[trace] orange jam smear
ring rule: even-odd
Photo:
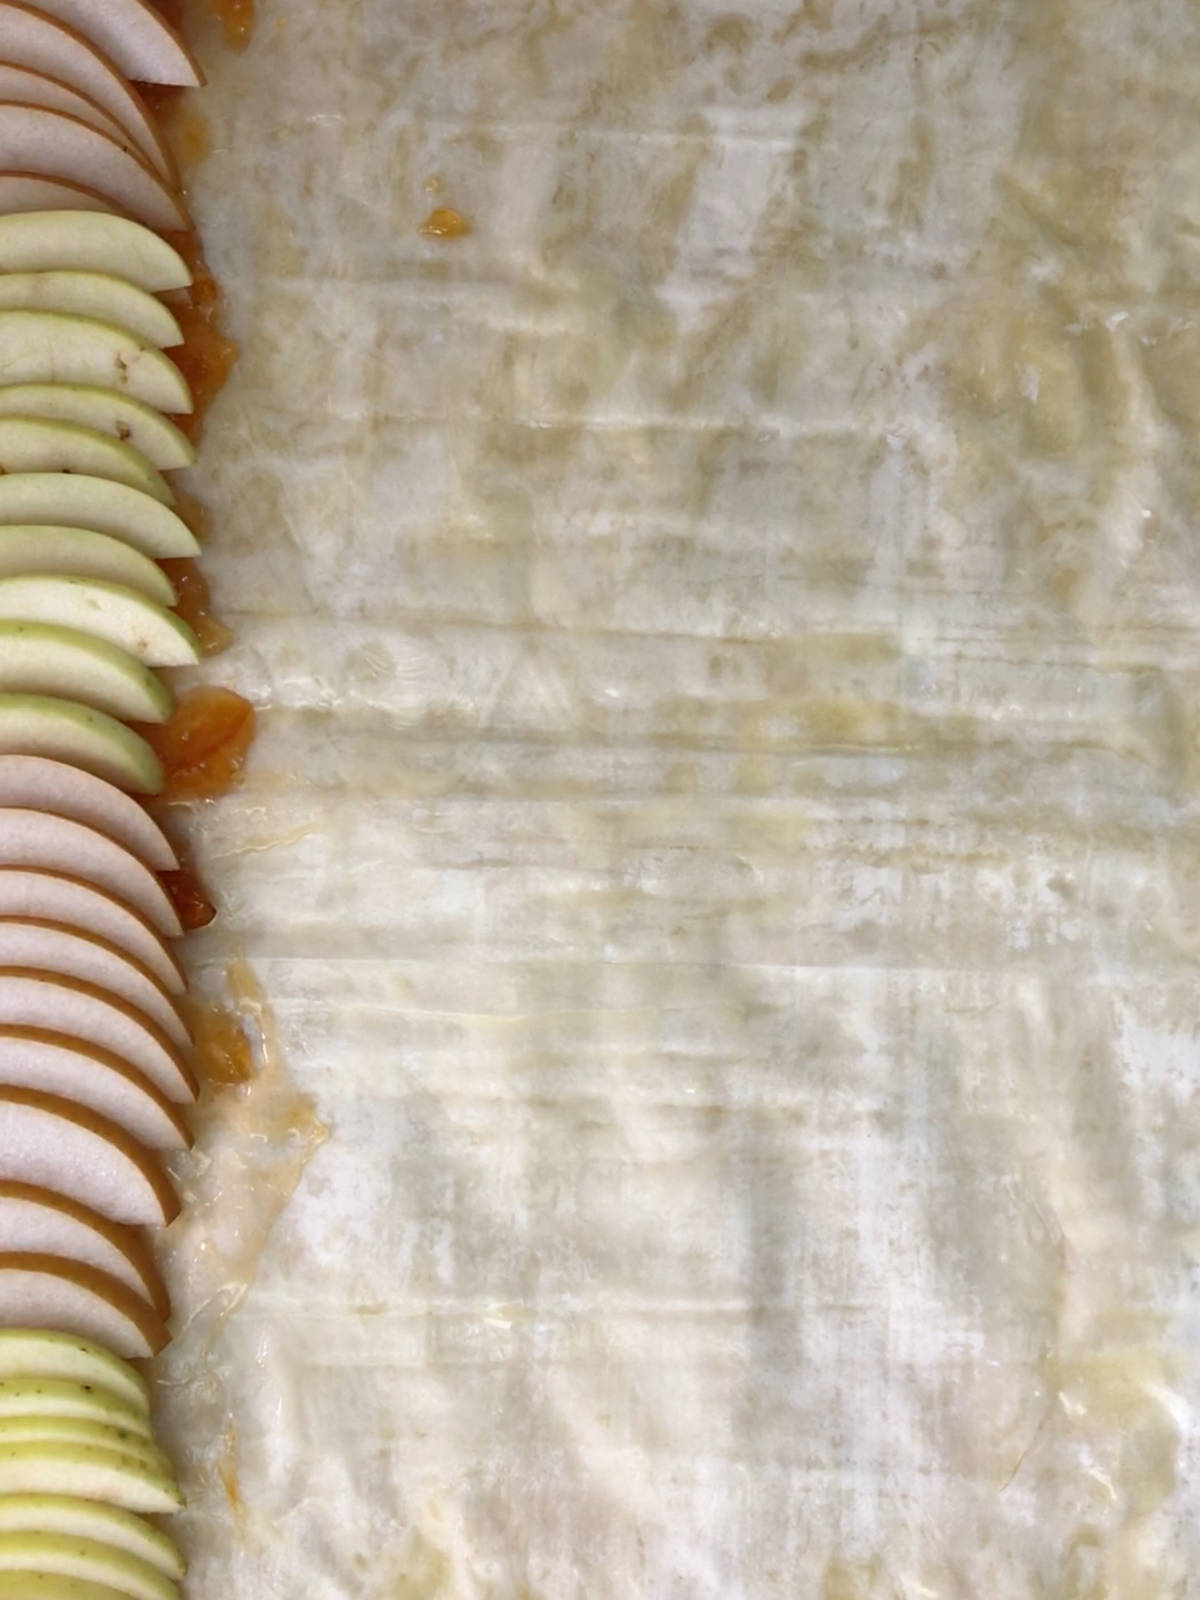
[[[165,771],[165,784],[160,798],[168,801],[216,798],[229,792],[239,782],[255,729],[255,711],[250,703],[232,690],[216,686],[201,686],[184,693],[177,701],[169,720],[160,725],[138,724],[138,730],[159,756]]]
[[[191,1026],[197,1063],[201,1076],[208,1082],[218,1086],[231,1086],[248,1082],[255,1073],[251,1042],[242,1023],[242,1012],[235,1007],[212,1002],[188,1006],[188,1020]]]
[[[197,561],[189,558],[172,558],[160,563],[175,590],[175,612],[196,634],[202,655],[209,656],[221,652],[232,643],[234,634],[213,612],[209,587]]]
[[[421,225],[419,230],[422,235],[444,240],[454,239],[469,236],[473,231],[471,223],[457,211],[449,207],[435,207]]]
[[[238,355],[238,346],[220,328],[221,296],[219,285],[205,262],[195,233],[164,235],[186,261],[193,275],[192,285],[170,304],[183,332],[183,344],[168,352],[185,379],[193,395],[194,407],[192,413],[173,418],[193,442],[199,439],[206,413],[226,382]]]
[[[184,933],[192,932],[209,925],[216,917],[216,909],[193,869],[186,864],[181,864],[180,868],[159,874],[164,888],[178,916]]]

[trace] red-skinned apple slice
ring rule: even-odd
[[[0,967],[52,972],[106,990],[151,1019],[181,1051],[190,1048],[192,1040],[171,998],[156,978],[113,945],[84,930],[36,919],[13,919],[0,917]]]
[[[138,150],[165,179],[172,182],[177,178],[176,166],[147,106],[109,60],[76,31],[18,0],[0,0],[0,34],[6,61],[50,75],[91,97],[128,133]]]
[[[158,231],[186,231],[191,223],[179,198],[145,159],[75,116],[20,102],[0,102],[0,168],[54,178],[66,178],[114,198],[122,212]]]
[[[140,804],[118,788],[67,764],[31,756],[0,755],[0,807],[29,808],[67,817],[109,837],[157,871],[173,871],[179,866],[178,858],[161,829]]]
[[[0,864],[59,872],[88,881],[134,908],[167,937],[178,937],[182,931],[174,908],[154,873],[132,853],[100,832],[72,819],[26,808],[6,808],[0,812]]]
[[[146,918],[119,899],[89,883],[57,872],[0,866],[0,915],[36,918],[87,929],[122,950],[154,974],[171,995],[180,995],[185,987],[181,969],[163,939]]]
[[[191,1134],[178,1106],[167,1099],[155,1085],[119,1058],[68,1036],[36,1029],[0,1026],[0,1085],[34,1088],[68,1099],[118,1124],[133,1138],[151,1150],[178,1150],[191,1145]]]
[[[43,10],[86,36],[130,81],[187,87],[202,85],[203,73],[183,40],[145,0],[38,0]]]
[[[50,1255],[0,1252],[0,1326],[56,1330],[94,1341],[124,1360],[145,1359],[161,1350],[169,1338],[164,1322],[151,1307],[119,1280],[80,1263]],[[0,1453],[0,1493],[22,1490],[28,1492],[40,1489],[66,1493],[79,1492],[66,1482],[33,1484],[16,1482],[5,1470],[17,1445]]]
[[[170,1301],[152,1253],[139,1231],[118,1224],[62,1194],[17,1182],[4,1182],[0,1184],[0,1237],[8,1250],[23,1253],[47,1254],[73,1260],[117,1279],[165,1318],[170,1314]],[[83,1381],[98,1382],[93,1374]]]
[[[170,1101],[180,1104],[195,1099],[198,1085],[192,1070],[165,1034],[143,1015],[105,991],[75,980],[44,972],[0,968],[0,1025],[63,1033],[89,1047],[115,1054],[152,1082]]]
[[[41,105],[48,109],[72,115],[129,148],[136,148],[131,138],[115,120],[89,97],[59,80],[28,68],[0,60],[0,100]]]
[[[112,199],[82,185],[62,179],[47,178],[36,174],[7,171],[0,171],[0,218],[52,212],[68,215],[104,214],[120,221],[119,208]]]

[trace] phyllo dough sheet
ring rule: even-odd
[[[183,1182],[193,1206],[171,1247],[181,1337],[160,1368],[159,1402],[185,1471],[191,1600],[335,1600],[1128,1600],[1200,1594],[1197,1338],[1200,567],[1195,525],[1200,476],[1200,9],[1177,0],[265,0],[251,50],[233,57],[204,37],[211,144],[191,197],[243,357],[211,418],[194,486],[214,514],[205,567],[238,639],[221,672],[260,706],[261,730],[243,788],[189,820],[221,916],[192,959],[202,988],[236,986],[266,1028],[261,1077],[218,1098]]]

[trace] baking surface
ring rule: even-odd
[[[1200,383],[1200,10],[1186,0],[733,0],[265,0],[254,46],[239,59],[206,42],[213,151],[194,176],[194,204],[244,357],[211,422],[195,486],[215,512],[207,566],[240,642],[214,669],[265,707],[247,785],[192,824],[222,915],[193,957],[204,983],[260,984],[277,1038],[253,1090],[224,1098],[187,1183],[197,1202],[172,1258],[183,1336],[162,1368],[162,1413],[184,1456],[193,1600],[301,1595],[389,1600],[1123,1600],[1200,1595],[1197,1030]],[[442,240],[419,231],[435,206],[458,210],[472,233]]]

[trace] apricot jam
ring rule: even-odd
[[[178,916],[184,932],[191,932],[209,925],[216,917],[216,909],[192,868],[184,864],[175,870],[159,873],[163,886]]]
[[[173,418],[194,443],[199,438],[207,410],[223,387],[238,356],[238,346],[224,334],[219,325],[221,295],[218,283],[206,265],[195,233],[165,235],[184,258],[193,274],[193,284],[170,302],[183,334],[183,344],[168,352],[187,382],[195,405],[191,414]]]
[[[139,724],[138,729],[159,756],[165,770],[164,800],[185,800],[215,798],[230,791],[239,781],[255,727],[255,711],[248,701],[230,689],[203,685],[180,696],[168,721],[160,725]]]
[[[244,49],[252,36],[255,14],[254,0],[206,0],[209,11],[221,21],[226,46],[238,51]],[[177,31],[181,29],[185,7],[182,0],[157,0],[159,10]]]
[[[201,1076],[208,1082],[221,1086],[238,1085],[249,1081],[254,1071],[253,1054],[250,1040],[243,1025],[240,1011],[233,1007],[210,1003],[188,1007],[194,1043],[196,1060]]]
[[[232,643],[234,633],[213,613],[209,587],[197,562],[189,557],[163,560],[161,566],[174,587],[176,596],[174,610],[192,629],[197,636],[202,654],[207,656],[219,653]]]
[[[471,223],[457,211],[448,207],[436,207],[421,225],[419,231],[425,236],[445,240],[449,240],[469,236],[473,231]]]

